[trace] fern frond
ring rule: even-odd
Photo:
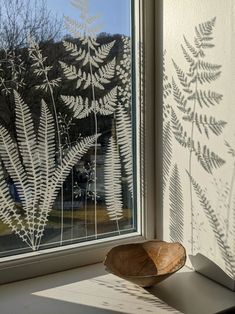
[[[190,43],[185,36],[183,36],[185,43],[186,46],[191,53],[194,58],[198,58],[199,53],[197,49],[191,44]]]
[[[54,202],[62,183],[65,181],[71,170],[71,169],[78,161],[88,150],[95,141],[95,140],[99,135],[95,136],[86,137],[69,150],[67,154],[62,160],[61,165],[59,165],[55,171],[50,183],[50,188],[48,192],[47,198],[50,205],[49,208],[51,207]]]
[[[84,84],[83,88],[86,89],[92,84],[92,78],[90,73],[87,74],[87,73],[81,70],[81,68],[78,69],[78,71],[74,65],[68,65],[65,63],[61,61],[59,62],[66,78],[69,80],[73,80],[77,79],[76,88],[77,90],[82,84],[82,83]]]
[[[85,25],[82,24],[67,16],[64,16],[64,24],[66,29],[72,34],[74,38],[79,38],[79,39],[83,37],[84,36],[83,34],[85,30]]]
[[[177,164],[175,164],[172,173],[170,177],[169,195],[170,203],[170,237],[171,241],[183,243],[184,237],[184,211],[183,196],[181,182]]]
[[[115,221],[120,220],[123,216],[122,190],[121,179],[122,175],[121,174],[121,164],[117,146],[115,140],[111,137],[109,141],[105,161],[104,177],[105,187],[105,199],[108,213],[110,220]]]
[[[220,70],[221,69],[221,65],[214,64],[207,62],[206,62],[202,60],[198,60],[198,61],[197,65],[199,70],[210,71],[208,72],[212,71],[211,72]]]
[[[115,40],[107,44],[104,44],[99,47],[98,48],[95,52],[94,59],[98,64],[100,64],[104,62],[108,56],[116,41]]]
[[[212,228],[212,230],[214,234],[223,259],[225,262],[227,271],[230,276],[234,277],[235,263],[235,259],[227,242],[225,237],[224,230],[223,226],[221,226],[216,214],[210,203],[204,193],[202,189],[189,173],[188,174],[190,179],[192,183],[194,189],[197,195],[201,205],[207,217]]]
[[[132,172],[133,174],[132,165],[132,132],[131,121],[127,113],[123,107],[122,104],[118,104],[118,105],[116,113],[117,122],[116,120],[117,128],[116,127],[117,135],[117,142],[120,148],[121,157],[123,158],[125,172],[127,176],[127,180],[129,189],[130,192],[133,197],[133,179]]]
[[[216,17],[215,16],[212,20],[199,24],[198,30],[200,33],[201,39],[203,39],[207,38],[211,36],[214,28],[215,26],[216,21]]]
[[[177,103],[178,104],[178,108],[183,112],[186,112],[187,99],[183,94],[176,83],[174,79],[172,77],[172,81],[173,95],[174,99]]]
[[[209,131],[211,131],[214,135],[218,136],[222,134],[223,130],[227,123],[225,121],[221,120],[218,121],[213,117],[196,113],[195,113],[191,112],[193,113],[188,114],[183,117],[183,119],[189,122],[194,123],[197,127],[198,130],[202,135],[203,131],[209,140]]]
[[[224,160],[216,154],[215,153],[210,151],[208,147],[205,144],[202,148],[201,145],[198,141],[197,145],[197,149],[194,150],[194,152],[198,160],[201,165],[208,173],[212,174],[212,171],[215,169],[219,168],[225,164],[225,160]]]
[[[191,56],[184,47],[185,46],[181,45],[181,48],[184,56],[186,60],[189,64],[190,68],[190,73],[191,71],[191,69],[195,68],[196,62],[196,60],[192,57]]]
[[[205,105],[207,107],[214,106],[218,104],[222,101],[223,97],[224,96],[220,94],[215,92],[202,90],[198,89],[197,91],[188,97],[188,100],[197,100],[201,108]]]
[[[220,77],[221,73],[221,71],[213,73],[214,72],[208,72],[202,71],[204,72],[198,72],[198,73],[196,77],[201,85],[205,84],[206,83],[210,83],[216,80]]]
[[[108,115],[113,114],[116,109],[117,103],[117,87],[114,87],[108,94],[103,97],[104,98],[99,99],[98,103],[96,107],[96,111],[102,115]]]
[[[104,90],[104,88],[103,84],[108,84],[112,78],[114,78],[116,63],[116,58],[114,58],[114,59],[105,65],[99,68],[97,72],[92,76],[92,84],[96,87],[102,90]]]
[[[45,229],[45,226],[48,220],[48,216],[52,208],[54,202],[57,196],[61,186],[68,176],[72,168],[78,161],[88,150],[94,142],[99,135],[97,136],[86,137],[70,149],[67,154],[62,160],[61,165],[58,165],[50,179],[47,183],[47,190],[40,203],[40,211],[41,213],[40,218],[40,222],[36,231],[37,244],[35,248],[38,248]]]
[[[78,50],[78,49],[77,45],[71,42],[65,41],[63,41],[63,45],[67,53],[68,51],[72,57],[77,57],[81,54],[81,50]]]
[[[166,185],[168,180],[171,164],[172,152],[172,137],[171,132],[170,121],[168,121],[163,127],[163,138],[162,142],[163,150],[163,193],[166,189]]]
[[[183,70],[177,65],[173,59],[172,60],[173,64],[175,68],[179,81],[184,88],[187,89],[189,88],[189,85],[187,77]]]
[[[185,148],[187,148],[189,144],[190,140],[188,136],[186,131],[184,131],[183,127],[174,110],[172,108],[171,111],[171,119],[172,131],[175,137],[175,138],[179,143],[179,144]]]
[[[0,168],[0,217],[1,221],[7,225],[12,231],[13,232],[18,235],[21,239],[23,241],[29,246],[31,246],[27,231],[26,230],[26,222],[24,218],[18,213],[14,203],[10,195],[9,188],[6,183],[3,172],[2,168]]]
[[[8,131],[2,126],[0,126],[0,155],[6,169],[9,174],[13,180],[16,186],[18,192],[20,196],[20,199],[24,206],[24,208],[30,208],[31,202],[29,202],[30,196],[30,191],[27,180],[27,176],[25,171],[21,163],[19,154],[16,145],[13,141]]]
[[[71,109],[72,109],[74,117],[74,118],[78,119],[82,119],[88,117],[89,115],[93,110],[93,108],[88,98],[83,98],[80,96],[75,96],[77,97],[71,96],[64,96],[62,95],[61,97],[65,105]]]
[[[68,65],[64,62],[61,61],[59,62],[64,73],[64,74],[68,80],[74,80],[80,77],[75,66],[73,65]]]
[[[49,181],[53,174],[55,170],[55,147],[54,126],[54,122],[53,117],[49,110],[47,105],[44,100],[42,100],[41,109],[41,114],[38,132],[38,147],[40,159],[41,181],[41,185],[40,192],[41,190],[41,195],[45,195],[47,191]]]
[[[16,128],[18,143],[20,151],[23,161],[27,176],[28,186],[32,195],[31,197],[32,201],[32,205],[33,209],[35,209],[39,200],[40,194],[40,173],[39,152],[37,148],[37,141],[32,118],[30,111],[28,107],[17,92],[14,92],[15,101],[16,109]]]

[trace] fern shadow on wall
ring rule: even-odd
[[[214,136],[220,136],[223,132],[226,122],[222,120],[218,120],[214,117],[205,112],[217,105],[222,101],[222,95],[214,91],[210,87],[221,75],[221,66],[210,62],[206,59],[207,55],[207,51],[214,48],[214,36],[213,34],[215,26],[216,18],[212,19],[195,27],[195,34],[192,44],[184,35],[184,42],[181,47],[185,61],[187,65],[187,71],[183,70],[173,59],[172,62],[177,76],[172,78],[172,93],[174,102],[171,106],[171,130],[175,139],[188,153],[188,167],[190,195],[191,221],[191,252],[194,253],[195,235],[195,213],[193,201],[193,185],[192,181],[193,169],[198,165],[194,165],[195,161],[210,175],[217,169],[223,166],[225,160],[215,153],[205,144],[200,142],[204,136],[207,143]],[[168,139],[168,147],[170,144]]]

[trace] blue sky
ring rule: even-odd
[[[89,0],[89,6],[91,15],[99,14],[100,18],[100,22],[103,27],[102,31],[113,34],[118,33],[128,35],[130,35],[130,0]],[[48,9],[53,13],[57,14],[59,18],[64,15],[68,16],[77,20],[79,13],[70,3],[70,0],[47,0]]]

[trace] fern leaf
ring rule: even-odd
[[[54,126],[54,122],[53,117],[49,110],[47,105],[43,99],[42,101],[41,110],[41,114],[38,133],[38,145],[40,160],[41,178],[42,176],[41,185],[41,194],[44,195],[47,191],[47,183],[52,176],[55,170],[55,147]]]
[[[205,144],[202,148],[201,145],[198,141],[197,146],[197,148],[194,152],[198,160],[201,165],[208,173],[212,174],[212,171],[215,169],[219,168],[225,164],[225,162],[223,159],[213,152],[212,153],[206,145]]]
[[[225,121],[221,120],[217,121],[214,117],[209,117],[206,115],[204,115],[196,113],[190,113],[183,117],[183,119],[192,123],[195,123],[199,132],[202,134],[204,132],[208,139],[209,137],[209,129],[214,135],[218,136],[222,134],[223,130],[227,123]]]
[[[178,106],[178,107],[182,112],[186,112],[187,99],[180,90],[176,83],[174,79],[172,79],[173,96],[175,101],[177,102]]]
[[[8,173],[13,180],[15,184],[21,200],[25,208],[30,208],[30,201],[29,203],[30,195],[30,190],[27,182],[27,178],[26,173],[21,163],[19,154],[16,145],[13,141],[8,131],[2,126],[0,126],[0,155],[6,169]]]
[[[189,138],[187,134],[184,130],[182,125],[177,117],[177,116],[174,110],[172,108],[171,111],[171,119],[172,131],[175,137],[175,138],[179,143],[179,144],[185,148],[189,147],[188,146],[189,140]]]
[[[87,137],[82,140],[69,150],[67,154],[62,160],[61,165],[59,165],[55,171],[50,184],[50,188],[48,192],[48,198],[47,202],[48,202],[50,206],[46,206],[47,208],[51,208],[51,207],[54,202],[62,183],[65,181],[71,170],[71,169],[78,161],[88,150],[95,141],[95,140],[99,135],[97,136],[93,136]]]
[[[172,138],[171,132],[170,123],[169,121],[164,125],[163,130],[163,191],[167,190],[166,189],[166,185],[168,180],[170,170],[172,154]]]
[[[105,61],[114,45],[116,41],[115,40],[107,44],[104,44],[99,47],[98,48],[95,52],[95,56],[93,57],[95,61],[99,64],[103,63]]]
[[[66,29],[72,34],[74,38],[81,38],[83,37],[83,33],[85,30],[85,26],[81,23],[78,22],[71,18],[67,16],[64,16],[64,24]]]
[[[113,114],[116,109],[117,101],[117,87],[114,87],[109,93],[99,100],[97,107],[96,105],[97,109],[96,110],[102,115],[108,115]]]
[[[77,57],[81,54],[80,53],[76,44],[70,42],[64,41],[63,40],[63,45],[67,53],[68,51],[72,57]]]
[[[117,147],[115,140],[111,137],[108,144],[107,152],[105,160],[104,180],[105,184],[105,197],[107,209],[110,220],[115,221],[120,220],[123,216],[122,190],[121,179],[122,175],[121,174],[121,164],[119,155]]]
[[[198,61],[197,65],[199,70],[210,71],[208,72],[212,71],[211,72],[220,70],[221,69],[221,65],[214,64],[207,62],[206,62],[202,60],[198,60]]]
[[[197,100],[201,108],[205,105],[207,107],[214,106],[218,104],[222,101],[223,95],[219,94],[215,92],[202,90],[198,89],[197,91],[190,96],[189,95],[188,100]]]
[[[119,104],[116,112],[117,122],[117,130],[116,128],[117,134],[117,142],[120,148],[121,157],[123,158],[125,172],[127,176],[127,180],[129,189],[130,192],[133,197],[133,179],[132,172],[133,174],[132,165],[132,130],[130,118],[125,110],[122,106],[122,104]]]
[[[108,84],[112,78],[114,78],[116,63],[116,58],[114,58],[114,59],[105,65],[99,68],[97,72],[92,76],[92,84],[96,87],[102,90],[104,89],[103,83],[104,84]]]
[[[22,241],[24,241],[27,245],[31,246],[29,237],[25,227],[26,225],[25,219],[18,213],[14,203],[11,197],[9,192],[9,188],[6,183],[3,172],[2,168],[0,168],[0,217],[1,221],[7,225],[12,231],[20,237]]]
[[[40,219],[40,223],[38,224],[38,228],[36,233],[37,243],[36,249],[38,248],[45,229],[45,226],[48,220],[48,216],[52,208],[54,202],[57,196],[61,186],[68,176],[72,168],[78,161],[87,151],[94,142],[97,136],[93,136],[85,138],[69,150],[67,154],[63,159],[61,165],[57,166],[56,170],[54,171],[53,175],[47,183],[47,191],[41,201],[40,206],[40,213],[41,211]]]
[[[192,45],[190,43],[184,35],[183,39],[184,37],[185,44],[188,49],[191,53],[194,58],[198,58],[199,53],[197,49]]]
[[[79,75],[77,71],[75,66],[73,65],[68,65],[65,63],[61,61],[59,62],[64,73],[64,74],[68,80],[74,80],[80,77],[79,76]]]
[[[213,73],[214,72],[206,72],[202,71],[204,72],[199,72],[196,77],[197,77],[197,78],[199,82],[199,83],[203,85],[205,83],[210,83],[216,80],[220,77],[221,73],[221,71]]]
[[[235,260],[230,248],[227,242],[223,231],[224,229],[220,224],[220,222],[216,215],[216,214],[210,203],[204,193],[202,189],[189,173],[188,174],[194,189],[197,195],[201,205],[209,221],[218,244],[222,257],[225,262],[227,271],[230,276],[234,277],[235,264]]]
[[[14,92],[15,101],[16,107],[16,127],[18,143],[21,155],[23,159],[24,166],[27,174],[27,180],[32,196],[32,206],[34,210],[37,205],[40,195],[40,174],[39,153],[37,147],[37,141],[34,129],[33,121],[28,107],[17,92]]]
[[[91,112],[93,112],[93,108],[88,98],[84,98],[84,99],[80,96],[75,96],[77,97],[71,96],[61,96],[62,99],[65,105],[71,109],[72,109],[74,118],[78,119],[82,119],[88,117]]]
[[[172,60],[174,66],[178,77],[179,81],[184,88],[187,89],[189,88],[189,85],[187,77],[183,70],[181,69],[180,68],[175,62],[176,61]]]
[[[179,242],[182,243],[184,239],[184,217],[183,196],[181,183],[180,176],[178,169],[177,164],[175,164],[170,178],[169,194],[170,204],[170,237],[171,241],[175,242]]]

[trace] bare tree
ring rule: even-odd
[[[17,49],[27,46],[27,41],[29,36],[34,38],[38,42],[53,40],[55,40],[59,37],[62,25],[62,21],[48,9],[45,0],[0,0],[0,49],[11,50]]]

